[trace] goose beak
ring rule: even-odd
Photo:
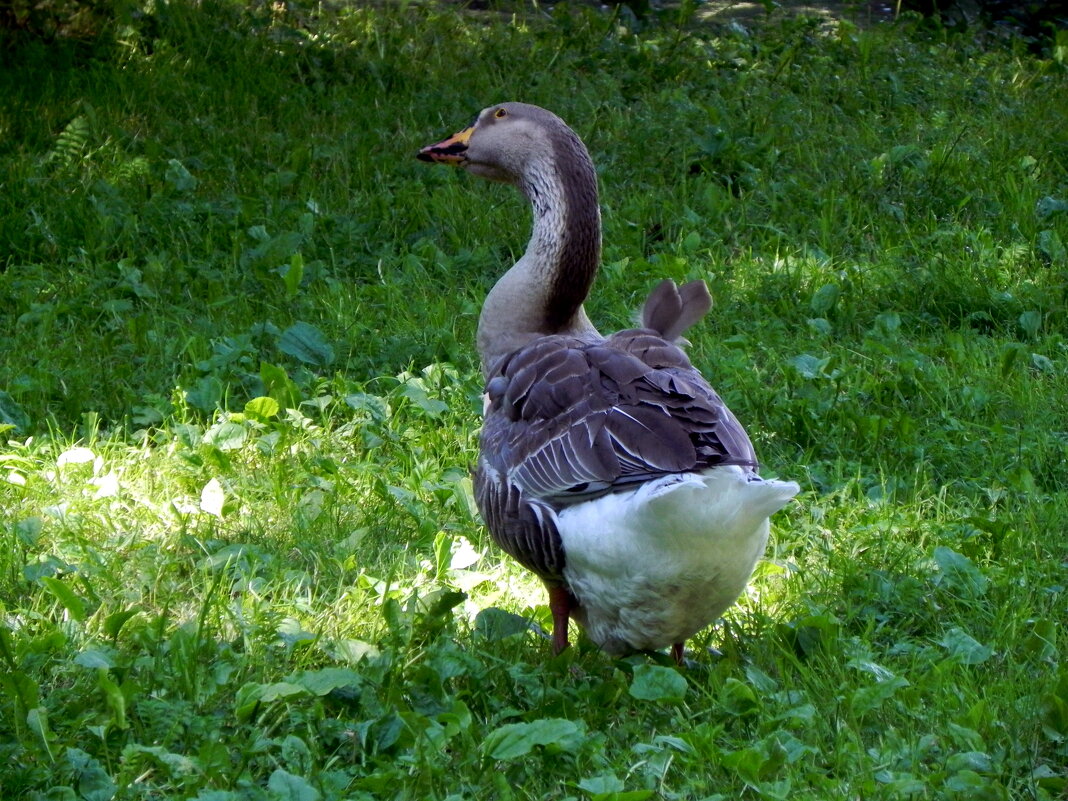
[[[466,154],[469,140],[475,126],[472,125],[440,142],[421,148],[416,157],[420,160],[435,163],[443,163],[458,166],[463,164],[466,160]]]

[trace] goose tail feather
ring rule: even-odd
[[[763,479],[736,466],[720,466],[701,473],[692,473],[670,476],[646,484],[634,499],[635,504],[650,521],[661,520],[678,514],[714,527],[740,528],[757,525],[787,505],[800,489],[796,482]]]
[[[673,342],[679,339],[683,333],[702,318],[712,306],[712,300],[704,281],[698,280],[690,282],[679,287],[671,279],[665,279],[656,286],[647,298],[641,313],[641,326],[654,331],[666,340]]]

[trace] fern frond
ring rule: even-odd
[[[77,161],[83,154],[89,142],[90,136],[90,125],[86,114],[80,114],[72,119],[59,134],[52,148],[45,158],[45,163],[54,164],[62,168],[69,166]]]

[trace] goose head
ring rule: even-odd
[[[570,171],[592,166],[587,151],[573,131],[555,114],[538,106],[515,102],[507,102],[486,108],[479,113],[471,125],[438,143],[422,148],[417,155],[419,160],[456,166],[482,178],[516,185],[523,188],[529,173],[535,169]]]

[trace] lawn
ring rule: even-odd
[[[0,50],[0,799],[242,800],[497,799],[1037,799],[1068,799],[1068,38],[1037,53],[1005,35],[943,29],[915,18],[873,27],[777,14],[731,26],[703,22],[689,4],[649,20],[566,4],[471,11],[441,4],[331,5],[175,1],[115,4],[120,14],[96,39],[7,37]],[[772,542],[740,604],[690,644],[690,664],[680,670],[656,654],[613,660],[582,642],[555,658],[540,630],[551,622],[539,582],[493,549],[473,507],[469,477],[482,403],[473,329],[484,293],[525,247],[529,212],[515,191],[415,161],[414,152],[465,125],[482,106],[512,98],[551,107],[583,136],[601,173],[604,263],[587,310],[603,331],[626,326],[657,279],[706,279],[716,307],[691,334],[691,355],[750,431],[767,474],[799,481],[802,494],[773,521]]]

